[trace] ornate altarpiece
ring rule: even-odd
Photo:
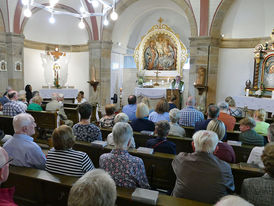
[[[263,96],[271,96],[271,92],[274,91],[274,29],[273,29],[270,43],[266,42],[267,43],[256,45],[254,53],[255,53],[254,60],[254,69],[253,88],[255,90],[261,90],[264,92]]]
[[[187,50],[185,46],[180,39],[178,34],[175,34],[173,30],[167,25],[162,23],[162,18],[159,19],[159,24],[155,25],[148,31],[146,35],[142,37],[141,41],[136,48],[134,52],[134,59],[136,63],[138,71],[142,73],[145,78],[150,79],[155,76],[156,71],[159,71],[159,77],[166,78],[174,77],[179,74],[182,77],[182,68],[187,60],[188,56]]]

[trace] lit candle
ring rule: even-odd
[[[249,96],[249,89],[246,89],[246,96]]]
[[[94,81],[95,81],[96,78],[95,77],[96,73],[95,75],[95,70],[93,65],[92,67],[92,71],[91,80]]]
[[[120,88],[120,93],[122,93],[122,88]]]
[[[162,80],[162,85],[164,85],[164,80]]]
[[[153,80],[150,80],[150,84],[151,86],[153,82],[151,81]]]
[[[167,82],[168,84],[170,80],[170,79],[168,77]]]

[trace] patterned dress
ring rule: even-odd
[[[104,154],[100,156],[99,165],[99,166],[111,175],[115,182],[117,186],[121,187],[132,188],[140,187],[143,188],[150,188],[147,178],[145,170],[144,164],[141,158],[130,155],[126,150],[115,149],[108,153]]]
[[[102,136],[101,132],[99,128],[93,124],[86,124],[88,125],[80,124],[78,123],[73,126],[73,130],[75,137],[76,135],[76,140],[79,141],[92,142],[96,140],[102,140]]]
[[[105,128],[109,128],[114,126],[114,121],[115,115],[111,115],[113,116],[105,116],[101,118],[99,123],[100,127]]]

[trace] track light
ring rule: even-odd
[[[118,19],[118,15],[113,8],[112,14],[111,12],[110,16],[113,21],[116,21]]]
[[[83,21],[83,18],[81,18],[81,20],[78,25],[80,29],[84,29],[85,27],[85,25]]]
[[[104,25],[107,26],[109,25],[109,22],[106,17],[103,22]]]
[[[55,23],[55,19],[53,14],[52,13],[50,19],[49,17],[49,21],[52,25],[53,24]]]
[[[32,16],[32,13],[30,9],[28,8],[27,7],[24,11],[24,16],[28,18]]]
[[[94,8],[98,8],[99,4],[100,3],[96,0],[92,0],[94,1],[91,1],[92,5]]]

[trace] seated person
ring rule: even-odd
[[[77,96],[74,101],[75,104],[81,104],[87,101],[84,97],[84,92],[83,91],[79,91],[78,95]]]
[[[73,185],[70,191],[68,201],[68,206],[114,206],[116,201],[117,195],[115,183],[108,173],[100,169],[95,169],[89,172],[88,172],[76,181]]]
[[[218,138],[215,132],[210,131],[200,130],[193,135],[193,141],[195,152],[191,153],[186,153],[182,152],[177,155],[173,161],[172,164],[173,169],[177,178],[175,186],[172,195],[176,197],[184,198],[207,203],[212,204],[216,203],[220,198],[228,194],[228,192],[234,190],[234,181],[230,165],[227,163],[221,160],[213,154],[215,150],[218,143]]]
[[[80,116],[80,122],[74,125],[73,127],[73,131],[77,141],[93,142],[95,140],[102,140],[102,135],[100,129],[96,126],[94,124],[90,123],[90,119],[92,112],[92,107],[90,103],[86,102],[81,104],[80,104],[78,109]]]
[[[53,93],[52,96],[52,101],[48,103],[47,103],[46,107],[46,111],[58,111],[58,114],[61,120],[67,125],[71,127],[73,126],[73,122],[67,118],[67,114],[66,116],[63,105],[64,95],[62,94]]]
[[[167,153],[172,154],[176,154],[176,147],[175,143],[168,141],[167,142],[166,136],[168,135],[170,128],[169,122],[165,120],[163,120],[156,123],[155,132],[157,134],[157,138],[153,138],[148,140],[146,144],[146,147],[153,148],[155,152]]]
[[[225,98],[225,102],[228,103],[229,107],[229,112],[231,116],[238,117],[242,117],[242,110],[239,108],[237,108],[234,100],[230,95],[229,97],[227,97]]]
[[[128,115],[130,121],[131,121],[137,117],[135,116],[136,110],[136,106],[137,108],[136,101],[136,96],[134,95],[130,95],[128,98],[128,105],[123,106],[122,112],[126,114],[127,114],[127,117]]]
[[[264,148],[263,146],[259,147],[253,147],[252,151],[251,152],[247,161],[247,163],[255,165],[261,168],[264,168],[263,161],[262,163],[261,156],[263,152]],[[274,123],[272,123],[268,128],[268,132],[267,136],[268,142],[274,142]]]
[[[260,177],[244,179],[241,189],[241,196],[248,201],[254,205],[267,206],[273,205],[274,201],[274,147],[274,143],[270,143],[265,146],[262,156],[261,157],[261,158],[264,165],[266,174],[264,176]]]
[[[256,133],[257,132],[253,129],[256,125],[256,122],[251,117],[247,117],[245,118],[240,120],[240,130],[241,132],[239,136],[239,140],[244,144],[259,146],[264,146],[264,137]]]
[[[12,90],[8,92],[8,97],[10,101],[4,104],[3,107],[3,115],[8,116],[15,116],[21,113],[25,113],[25,110],[19,102],[18,104],[18,95],[17,91]]]
[[[169,116],[169,105],[167,101],[165,100],[167,99],[161,99],[157,104],[154,112],[151,112],[148,119],[153,122],[155,123],[159,121],[164,120],[170,121]]]
[[[129,120],[128,116],[124,113],[120,113],[116,115],[114,120],[114,124],[118,123],[119,122],[123,122],[128,123],[129,121]],[[111,133],[109,133],[107,137],[107,141],[108,145],[114,146],[115,144],[114,145],[113,134]],[[135,144],[134,137],[132,137],[130,146],[131,148],[135,148]]]
[[[3,115],[3,106],[1,102],[0,103],[0,115]]]
[[[253,117],[256,122],[256,125],[254,129],[258,134],[265,136],[267,136],[267,130],[270,124],[265,122],[266,115],[266,111],[263,109],[258,109],[260,110],[256,110]]]
[[[43,100],[41,96],[37,95],[35,96],[31,99],[32,101],[33,102],[29,104],[27,108],[27,110],[36,111],[43,111],[42,106],[41,108],[41,104]]]
[[[23,109],[25,112],[27,109],[27,107],[28,103],[26,99],[26,92],[24,90],[20,90],[18,93],[18,97],[17,102]]]
[[[177,99],[176,96],[171,96],[173,97],[169,100],[171,101],[167,103],[169,103],[169,111],[175,108],[177,108],[177,107],[175,103]]]
[[[225,126],[223,122],[219,120],[215,119],[210,121],[207,127],[207,130],[215,132],[218,135],[219,141],[217,145],[217,149],[214,153],[218,158],[229,163],[234,163],[236,162],[235,153],[231,145],[221,141],[224,138],[225,134]]]
[[[72,130],[69,126],[65,125],[61,125],[60,127],[55,129],[52,135],[53,147],[48,153],[46,163],[46,170],[49,172],[65,175],[72,176],[80,177],[90,170],[95,169],[92,162],[86,153],[80,151],[76,151],[71,148],[75,142],[75,137]]]
[[[115,105],[113,104],[109,104],[105,106],[105,109],[106,115],[100,119],[99,124],[100,127],[103,128],[110,128],[114,126],[115,110]]]
[[[150,101],[148,97],[143,97],[141,101],[143,103],[147,105],[149,109],[149,114],[155,110],[151,107]]]
[[[7,181],[9,174],[9,162],[13,159],[9,158],[9,157],[6,151],[1,147],[0,148],[0,187],[3,182]],[[0,188],[0,205],[3,206],[16,206],[16,205],[13,200],[13,195],[15,191],[15,187],[11,187],[13,188]]]
[[[180,137],[184,137],[185,136],[185,132],[184,128],[181,127],[178,123],[178,122],[180,118],[180,110],[176,108],[172,109],[171,109],[169,113],[169,117],[171,122],[169,122],[170,126],[170,129],[168,135],[176,136]]]
[[[254,205],[248,202],[242,198],[238,196],[234,195],[228,195],[223,197],[213,206],[254,206]]]
[[[223,121],[227,129],[227,131],[233,131],[234,129],[235,124],[236,122],[236,118],[230,115],[229,112],[229,107],[227,103],[225,102],[221,102],[218,104],[219,110],[220,108],[220,113],[218,119],[219,120]]]
[[[139,103],[138,105],[137,103],[136,115],[136,119],[132,120],[130,124],[134,132],[135,131],[140,132],[145,130],[146,131],[154,131],[155,127],[154,123],[152,121],[148,120],[149,113],[149,109],[147,105],[143,103]]]
[[[138,187],[143,188],[150,188],[147,178],[143,161],[141,158],[130,155],[127,150],[128,150],[133,135],[133,131],[131,127],[128,123],[118,122],[114,126],[112,131],[115,147],[111,152],[101,155],[99,161],[99,166],[111,175],[115,182],[116,186],[130,188],[134,188]]]
[[[30,114],[22,113],[23,114],[16,115],[13,119],[13,126],[15,133],[13,136],[6,141],[3,147],[6,151],[10,157],[13,157],[12,165],[24,167],[30,167],[40,169],[44,169],[45,167],[46,158],[40,147],[34,142],[31,136],[35,134],[35,128],[36,126],[34,118]]]

